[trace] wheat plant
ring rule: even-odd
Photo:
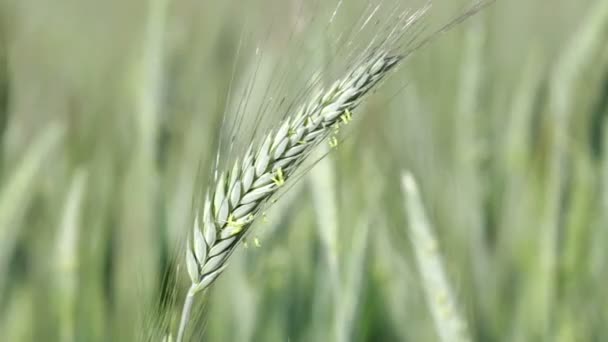
[[[186,251],[186,267],[192,283],[185,300],[177,337],[178,342],[182,341],[190,316],[195,296],[210,286],[226,267],[229,257],[256,219],[260,210],[283,187],[291,181],[299,167],[319,144],[326,140],[332,146],[336,146],[338,137],[334,136],[340,126],[347,124],[352,120],[352,114],[364,98],[405,56],[391,51],[387,43],[394,42],[394,34],[400,34],[418,21],[428,11],[428,6],[407,17],[403,26],[389,35],[384,44],[370,50],[360,64],[326,90],[321,90],[298,110],[295,115],[287,116],[275,131],[271,131],[263,137],[261,144],[252,144],[242,158],[236,160],[231,170],[221,172],[215,181],[214,189],[206,193],[202,211],[195,214],[194,227]]]
[[[325,141],[332,147],[337,147],[339,127],[351,123],[353,113],[363,100],[403,59],[429,41],[428,37],[420,39],[420,31],[412,30],[430,9],[430,2],[416,11],[397,14],[397,23],[387,31],[379,34],[358,57],[359,62],[342,78],[335,81],[331,87],[319,91],[305,102],[293,115],[288,115],[256,143],[251,143],[245,154],[236,160],[230,170],[216,170],[213,187],[205,193],[202,210],[195,211],[193,228],[185,253],[186,267],[191,283],[184,302],[176,342],[182,342],[187,328],[196,295],[205,290],[217,279],[226,267],[230,256],[256,220],[260,212],[282,188],[298,178],[297,173],[304,161],[308,159],[315,148]],[[435,33],[440,33],[480,9],[482,3],[478,3],[469,11]],[[372,18],[373,12],[366,22]]]

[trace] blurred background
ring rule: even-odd
[[[192,340],[227,341],[440,341],[603,341],[608,339],[608,124],[608,0],[500,0],[421,49],[361,107],[346,139],[269,209],[211,291],[199,300]],[[0,341],[131,341],[137,336],[163,336],[144,333],[160,320],[173,327],[189,282],[183,269],[181,244],[191,226],[193,201],[207,186],[224,114],[239,103],[239,91],[252,80],[263,89],[274,71],[285,81],[283,90],[295,100],[313,70],[324,72],[327,58],[349,54],[334,44],[342,32],[351,31],[372,8],[365,0],[343,2],[328,29],[337,1],[69,0],[0,0]],[[429,33],[462,11],[470,1],[436,1],[429,15]],[[385,0],[371,27],[377,27],[394,6],[420,6],[421,2]],[[421,192],[402,193],[400,184],[404,170],[412,171]],[[251,92],[251,104],[268,102],[263,91]],[[334,57],[335,70],[348,67]],[[252,129],[243,127],[245,138]]]

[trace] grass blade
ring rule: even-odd
[[[66,342],[75,341],[76,322],[76,308],[77,292],[79,287],[78,280],[79,258],[78,254],[79,238],[83,200],[86,188],[87,173],[82,169],[77,169],[73,178],[66,200],[62,219],[56,243],[57,250],[56,259],[56,265],[57,269],[54,273],[56,278],[57,294],[58,303],[57,308],[59,312],[60,326],[60,340]]]
[[[32,144],[27,150],[22,160],[4,184],[0,193],[0,295],[2,294],[4,277],[7,273],[7,268],[22,228],[21,222],[34,192],[34,187],[37,181],[36,178],[41,170],[44,161],[48,158],[50,153],[58,144],[63,133],[63,129],[59,126],[55,125],[50,125],[44,131]]]

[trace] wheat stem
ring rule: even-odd
[[[195,289],[195,285],[192,285],[188,291],[184,303],[178,332],[176,342],[182,342],[185,332],[187,326],[190,319],[192,308],[194,301],[194,297],[196,293]]]

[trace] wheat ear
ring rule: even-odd
[[[406,201],[405,205],[412,237],[412,241],[423,286],[439,337],[441,342],[464,342],[471,341],[466,322],[458,309],[457,302],[445,270],[443,259],[438,249],[438,243],[426,213],[417,184],[412,174],[408,172],[403,172],[401,178],[402,190]]]
[[[327,91],[321,91],[292,117],[287,117],[275,132],[267,133],[259,146],[251,145],[242,160],[237,160],[231,171],[221,173],[216,182],[214,191],[206,193],[202,214],[196,213],[192,236],[186,250],[186,265],[192,284],[188,292],[176,341],[181,342],[189,318],[194,296],[211,285],[224,269],[228,259],[237,244],[247,231],[256,217],[261,207],[291,178],[298,167],[316,146],[332,134],[338,126],[351,120],[351,113],[357,107],[364,96],[401,60],[402,56],[393,56],[384,51],[378,51],[372,55],[346,77],[336,82]]]

